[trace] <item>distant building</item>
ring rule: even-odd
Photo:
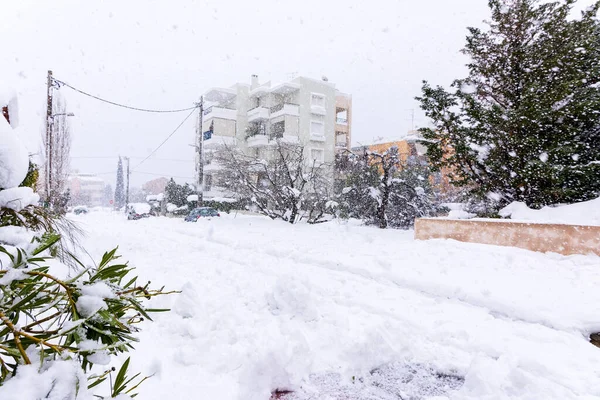
[[[353,147],[352,150],[355,153],[359,153],[365,151],[365,150],[378,153],[382,153],[388,150],[393,146],[397,147],[401,163],[405,165],[427,165],[427,160],[425,156],[427,149],[423,144],[418,141],[422,139],[419,133],[415,131],[411,131],[407,136],[398,139],[382,138],[370,144]]]
[[[145,194],[150,195],[157,195],[165,192],[165,188],[169,180],[164,177],[160,177],[147,182],[142,185],[142,190]]]
[[[304,145],[305,159],[333,164],[336,151],[343,149],[350,149],[351,135],[352,99],[350,95],[338,91],[333,84],[324,77],[320,80],[303,77],[298,77],[282,84],[260,83],[257,75],[252,75],[250,84],[238,83],[226,88],[213,88],[204,94],[204,100],[213,105],[205,108],[203,118],[204,150],[204,174],[205,196],[209,198],[213,195],[218,196],[220,191],[213,184],[213,175],[218,173],[220,167],[211,162],[211,151],[224,143],[242,149],[245,153],[269,159],[276,138],[288,143]]]
[[[418,131],[410,131],[407,136],[397,139],[382,138],[373,142],[372,144],[357,146],[352,148],[352,152],[358,154],[367,151],[382,153],[394,146],[397,146],[401,164],[404,166],[419,165],[423,166],[428,165],[428,160],[426,156],[427,148],[424,144],[419,142],[423,139]],[[454,186],[450,184],[450,177],[454,174],[450,169],[445,168],[438,172],[432,173],[429,179],[430,182],[442,199],[454,199],[459,191]]]
[[[105,181],[101,178],[92,174],[76,174],[69,176],[67,186],[70,192],[70,205],[107,206],[110,204],[105,204]]]

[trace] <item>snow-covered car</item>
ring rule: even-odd
[[[81,207],[75,207],[73,210],[74,215],[87,214],[89,211],[87,207],[85,207],[79,206]]]
[[[198,219],[203,218],[220,217],[220,213],[213,208],[209,207],[200,207],[192,210],[185,218],[185,222],[196,222]]]
[[[134,211],[128,213],[128,220],[137,220],[150,217],[150,214],[145,213],[141,214],[137,213]]]
[[[144,218],[150,217],[151,207],[149,204],[143,203],[133,203],[128,206],[128,211],[127,216],[128,220],[138,220]]]

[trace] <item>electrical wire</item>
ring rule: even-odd
[[[157,148],[156,148],[146,157],[138,164],[132,168],[132,172],[133,171],[146,161],[164,145],[179,129],[189,118],[193,113],[194,113],[195,109],[195,107],[175,129],[172,133],[167,136],[163,142],[161,142]]]
[[[173,175],[161,173],[156,173],[140,171],[130,171],[130,174],[139,174],[157,176],[164,177],[168,177],[186,179],[194,179],[194,177]],[[111,171],[109,172],[99,172],[93,173],[91,174],[98,175],[110,175],[115,174],[118,172],[116,171]]]
[[[71,159],[107,159],[114,160],[118,159],[118,156],[72,156]],[[188,160],[184,159],[159,158],[152,158],[153,161],[179,162],[191,163],[195,162],[193,160],[189,159]],[[131,156],[128,158],[133,159],[143,159],[146,157],[137,157]]]
[[[82,90],[76,88],[70,85],[63,81],[53,78],[54,83],[55,81],[60,86],[64,86],[68,87],[73,90],[82,94],[103,102],[113,105],[132,110],[153,113],[174,113],[187,111],[192,110],[199,108],[199,104],[193,107],[181,109],[169,110],[163,110],[147,109],[130,106],[107,100],[91,94]]]

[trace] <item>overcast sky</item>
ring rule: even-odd
[[[0,35],[2,42],[0,74],[19,95],[20,119],[32,151],[37,151],[43,128],[47,70],[52,68],[55,77],[81,89],[114,101],[144,108],[168,109],[189,107],[211,86],[229,86],[237,81],[248,82],[251,74],[258,74],[261,81],[288,79],[292,73],[320,79],[324,74],[338,89],[353,95],[353,144],[368,143],[379,137],[402,137],[412,127],[411,114],[414,108],[416,126],[427,124],[414,99],[419,92],[422,79],[445,85],[465,73],[465,58],[459,52],[464,43],[467,26],[480,26],[488,16],[487,1],[483,0],[206,0],[118,0],[96,1],[62,0],[5,0],[0,6]],[[171,133],[188,114],[149,114],[122,109],[87,98],[63,87],[60,92],[68,102],[73,127],[72,168],[89,173],[97,173],[114,186],[117,155],[130,156],[133,170],[132,184],[137,186],[157,176],[175,176],[179,182],[193,181],[194,171],[193,158],[194,118],[190,118],[174,136],[148,161],[137,165]],[[581,0],[583,6],[592,0]]]

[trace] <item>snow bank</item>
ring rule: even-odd
[[[149,195],[146,197],[146,201],[150,202],[151,201],[157,201],[162,202],[164,199],[164,193],[161,193],[157,195]]]
[[[199,224],[187,224],[179,219],[157,218],[130,225],[118,214],[98,213],[73,219],[85,221],[90,230],[84,246],[96,257],[119,243],[126,259],[138,268],[139,275],[172,289],[182,289],[181,295],[153,298],[153,308],[172,308],[172,312],[153,315],[154,322],[145,325],[132,358],[132,369],[153,376],[140,387],[140,399],[189,398],[191,393],[202,393],[202,398],[225,400],[269,399],[269,392],[279,387],[296,390],[298,396],[287,399],[390,399],[407,398],[469,400],[511,399],[516,400],[543,399],[579,400],[596,398],[600,392],[600,352],[585,340],[588,333],[599,331],[600,277],[598,257],[545,254],[516,249],[443,240],[413,241],[411,232],[378,229],[339,223],[292,225],[262,217],[238,214]],[[450,393],[424,392],[426,386],[445,376],[456,376],[457,390]],[[362,387],[372,380],[377,388]],[[375,389],[388,387],[386,395]]]
[[[38,194],[34,192],[32,188],[26,187],[13,187],[13,188],[2,190],[0,190],[0,207],[10,208],[16,211],[19,211],[24,208],[30,205],[35,205],[39,202],[40,198]]]
[[[16,187],[21,184],[27,175],[29,164],[29,159],[27,150],[20,141],[16,132],[12,130],[7,121],[2,117],[0,117],[0,189]]]
[[[27,248],[31,243],[35,235],[35,233],[28,229],[24,227],[12,226],[9,225],[0,227],[0,243],[8,244],[16,247],[23,248]]]
[[[199,200],[199,196],[196,194],[191,195],[187,196],[187,199],[185,199],[189,202],[199,201],[197,200]]]
[[[87,390],[88,381],[86,377],[77,362],[72,360],[62,360],[49,363],[42,370],[38,370],[36,365],[20,365],[15,376],[6,380],[0,390],[0,398],[3,400],[24,400],[37,399],[60,400],[92,400],[96,398]]]
[[[518,221],[528,221],[542,223],[585,225],[591,225],[600,226],[600,198],[589,201],[552,207],[544,207],[539,210],[530,209],[525,203],[519,202],[513,202],[501,210],[499,214],[503,217]]]

